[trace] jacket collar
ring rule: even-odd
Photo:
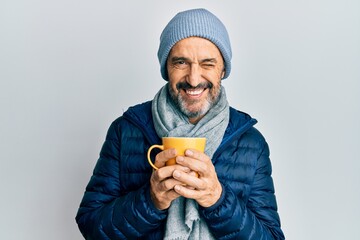
[[[153,101],[148,101],[129,108],[123,115],[124,119],[125,118],[141,129],[145,136],[151,144],[160,143],[161,141],[156,132],[154,127],[151,106]],[[230,118],[228,126],[225,132],[224,137],[221,144],[216,152],[220,151],[224,148],[233,140],[238,138],[245,132],[258,122],[256,119],[251,118],[251,116],[246,113],[242,112],[230,107]]]
[[[254,126],[257,122],[257,120],[253,118],[248,114],[237,110],[231,107],[230,108],[230,120],[227,128],[224,135],[222,142],[217,150],[214,154],[214,158],[225,149],[230,144],[235,140],[240,138],[245,132]]]

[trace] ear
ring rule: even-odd
[[[221,79],[223,79],[225,75],[225,68],[224,68],[221,74]]]

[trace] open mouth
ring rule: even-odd
[[[196,88],[194,89],[184,89],[184,90],[188,96],[194,97],[198,97],[202,95],[201,94],[208,88]]]
[[[187,96],[193,98],[200,98],[207,89],[211,89],[213,85],[209,82],[205,82],[201,83],[196,86],[191,86],[189,83],[185,82],[179,82],[176,87],[180,92],[180,90],[184,91]]]

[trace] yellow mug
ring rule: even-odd
[[[202,138],[188,137],[190,138],[182,137],[163,137],[162,140],[162,145],[153,145],[148,149],[147,156],[148,161],[151,166],[156,170],[159,169],[153,163],[150,156],[151,152],[154,148],[157,148],[163,150],[174,148],[176,149],[178,156],[184,156],[185,154],[185,150],[188,149],[193,149],[197,150],[201,152],[204,152],[206,143],[206,138]],[[176,164],[176,162],[175,158],[168,160],[166,163],[167,166]]]

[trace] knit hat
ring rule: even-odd
[[[232,52],[229,37],[226,29],[222,22],[214,15],[206,9],[193,9],[177,13],[173,18],[172,18],[163,31],[160,37],[160,45],[158,51],[158,57],[161,69],[161,74],[164,80],[168,81],[167,67],[166,64],[169,53],[172,47],[180,40],[190,37],[201,37],[207,39],[216,45],[220,51],[224,60],[225,68],[225,74],[223,80],[229,76],[231,69],[231,62]]]

